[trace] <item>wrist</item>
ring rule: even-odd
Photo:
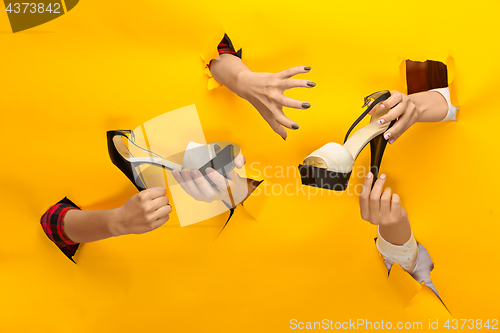
[[[241,98],[247,99],[247,95],[246,93],[248,90],[250,78],[253,73],[247,68],[245,68],[236,73],[233,87],[228,87]]]
[[[422,94],[427,94],[430,92],[426,92],[422,93],[417,93],[409,95],[408,96],[410,100],[410,101],[415,107],[415,113],[417,114],[417,118],[416,120],[417,122],[421,122],[427,110],[428,106],[426,103],[422,103]]]
[[[218,58],[214,59],[211,63],[210,70],[214,78],[220,83],[228,88],[233,92],[238,94],[239,90],[238,88],[240,79],[239,76],[244,71],[250,71],[240,58],[230,54],[221,54]]]
[[[381,236],[388,242],[395,245],[402,245],[406,243],[410,238],[412,233],[410,223],[405,212],[402,217],[396,221],[392,223],[379,225],[378,231]]]
[[[121,220],[122,222],[123,216],[122,207],[118,207],[120,208],[111,209],[106,212],[108,212],[107,216],[106,221],[107,230],[111,238],[112,237],[117,237],[125,234],[123,230]]]

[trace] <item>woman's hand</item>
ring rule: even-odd
[[[377,124],[381,125],[386,124],[398,118],[399,117],[395,124],[384,133],[384,138],[389,141],[390,144],[394,143],[405,131],[419,120],[421,112],[409,96],[398,91],[393,90],[390,97],[385,101],[379,104],[379,108],[384,109],[384,108],[389,109],[388,113],[377,120]]]
[[[377,180],[372,190],[373,174],[369,173],[365,179],[363,191],[360,197],[360,207],[362,219],[367,221],[375,225],[392,225],[407,221],[407,214],[405,210],[401,205],[399,196],[394,193],[393,195],[391,188],[386,188],[383,192],[383,187],[386,180],[386,175],[382,174]]]
[[[249,194],[249,186],[246,178],[241,178],[234,170],[229,173],[226,178],[212,168],[207,168],[206,173],[216,187],[212,186],[199,170],[195,169],[191,170],[183,169],[181,173],[175,170],[172,173],[174,177],[181,186],[185,192],[198,201],[211,202],[221,200],[233,208],[243,201]],[[240,155],[235,158],[234,163],[239,170],[245,165],[245,158]]]
[[[235,93],[249,102],[256,108],[264,119],[268,122],[272,129],[284,139],[288,136],[285,128],[293,129],[295,130],[299,128],[298,124],[287,117],[283,111],[283,107],[289,107],[304,110],[310,108],[310,104],[306,101],[301,101],[290,98],[283,95],[284,91],[296,87],[313,88],[316,84],[308,80],[296,79],[292,79],[291,77],[298,74],[310,72],[311,68],[302,66],[291,68],[278,73],[254,73],[244,64],[240,58],[229,54],[222,54],[212,61],[210,67],[211,72],[215,79]]]
[[[306,80],[290,78],[296,74],[309,73],[310,67],[299,66],[277,73],[257,73],[246,70],[239,73],[236,82],[236,86],[234,92],[251,103],[268,123],[274,131],[280,135],[285,140],[288,134],[284,128],[297,130],[299,126],[296,122],[288,118],[283,111],[283,107],[305,110],[312,106],[306,101],[300,101],[284,96],[284,91],[296,87],[310,88],[315,87],[316,83]]]
[[[166,191],[162,188],[152,188],[140,192],[132,197],[122,206],[118,208],[115,220],[112,228],[114,236],[129,234],[140,234],[148,232],[158,228],[169,220],[169,215],[172,209],[169,204],[169,200],[165,195]]]
[[[391,145],[410,127],[417,122],[438,122],[443,120],[448,113],[448,103],[444,97],[439,93],[435,91],[430,91],[407,95],[397,91],[391,91],[391,97],[380,104],[379,108],[386,108],[390,110],[386,115],[379,118],[376,122],[380,125],[386,124],[398,118],[395,124],[384,133],[384,137]]]
[[[372,224],[379,226],[379,233],[385,240],[395,245],[403,245],[411,236],[411,229],[406,210],[401,205],[399,196],[392,192],[391,188],[383,189],[386,179],[386,175],[382,174],[377,180],[372,190],[373,175],[370,171],[365,180],[362,194],[360,196],[360,207],[362,219],[368,221]]]

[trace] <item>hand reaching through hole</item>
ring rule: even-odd
[[[96,211],[74,210],[68,211],[64,218],[64,231],[69,239],[76,243],[82,243],[91,242],[107,238],[130,234],[140,234],[148,232],[158,228],[168,221],[172,208],[169,204],[169,200],[165,195],[166,191],[162,188],[152,188],[140,192],[133,196],[119,208]]]
[[[315,83],[307,80],[291,78],[298,74],[308,73],[312,68],[303,66],[294,67],[278,73],[258,73],[250,71],[248,67],[244,65],[240,58],[227,54],[221,54],[217,59],[213,60],[210,67],[214,78],[239,96],[251,103],[268,123],[274,131],[286,140],[287,134],[285,128],[297,130],[299,126],[296,122],[288,118],[283,111],[283,107],[293,108],[303,110],[309,109],[311,105],[306,101],[300,101],[284,96],[284,91],[295,87],[311,88],[315,86]]]

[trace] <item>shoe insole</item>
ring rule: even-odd
[[[380,109],[378,104],[373,115],[372,115],[370,123],[353,133],[343,146],[352,156],[353,160],[355,160],[361,151],[372,139],[386,131],[390,124],[390,122],[381,126],[376,123],[379,118],[389,112],[385,109]],[[304,165],[308,165],[320,168],[329,169],[326,159],[317,155],[315,156],[308,156],[304,161]],[[337,156],[332,150],[329,155]],[[343,169],[350,169],[346,164]]]
[[[181,172],[182,168],[179,164],[168,161],[164,159],[153,157],[133,157],[126,159],[133,164],[138,164],[142,163],[147,164],[151,164],[159,166],[165,167],[170,170],[176,170],[180,172]]]
[[[344,143],[344,148],[350,152],[355,160],[361,151],[372,139],[385,132],[389,126],[391,122],[381,125],[377,124],[377,120],[389,112],[385,109],[380,109],[378,104],[375,108],[375,113],[372,115],[370,123],[352,134],[350,138]]]

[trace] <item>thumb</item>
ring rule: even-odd
[[[242,169],[244,166],[246,162],[246,158],[242,155],[238,155],[234,160],[234,163],[237,169]],[[239,177],[238,173],[236,173],[234,169],[232,170],[226,174],[226,178],[231,180],[235,178],[233,177]]]
[[[239,169],[243,168],[246,162],[246,158],[242,155],[238,155],[234,160],[234,162],[237,168]]]

